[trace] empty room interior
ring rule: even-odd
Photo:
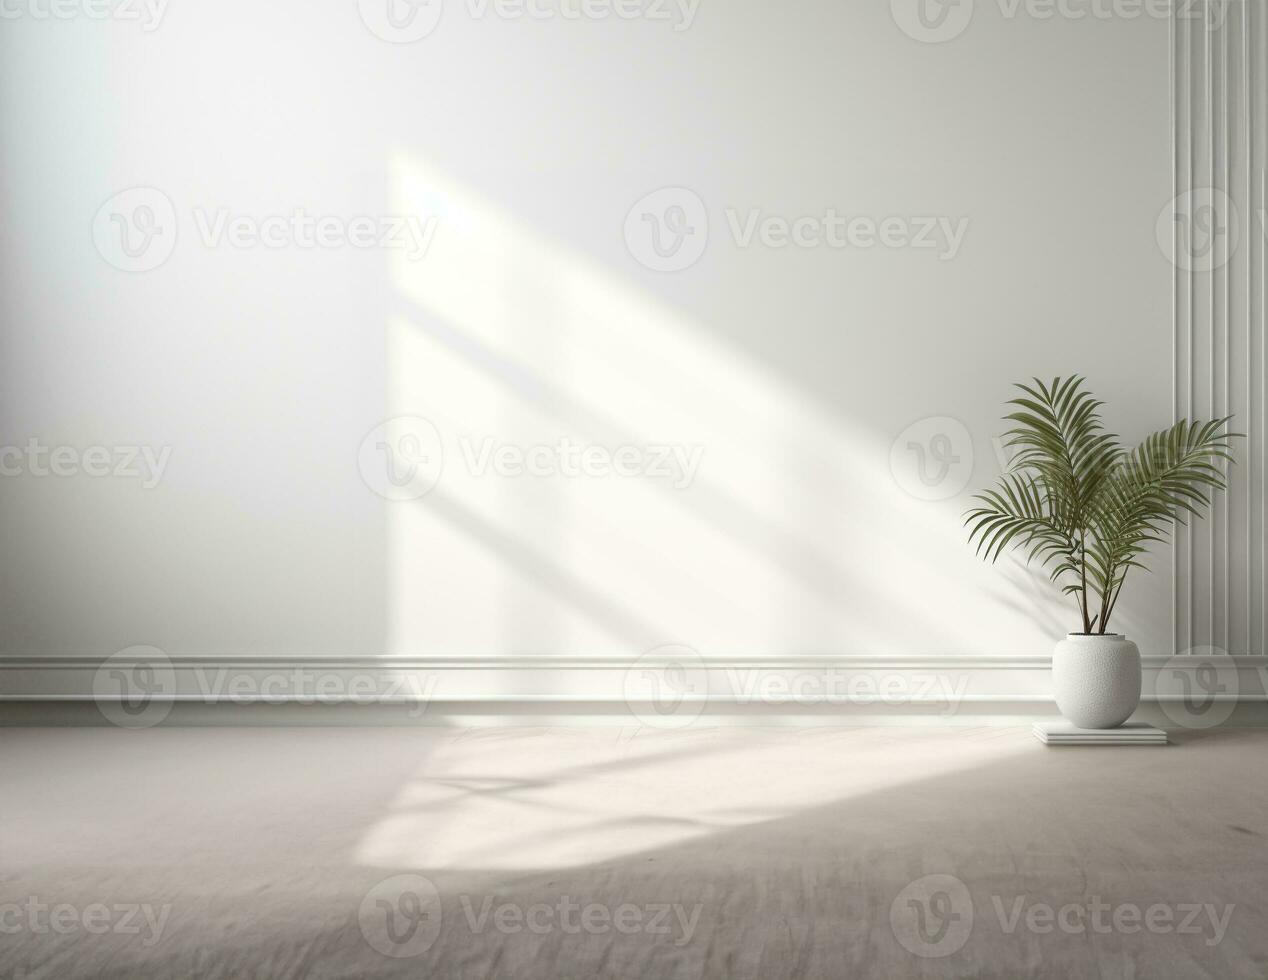
[[[1268,444],[1268,7],[1259,0],[316,0],[0,0],[0,980],[355,980],[760,980],[1268,978],[1268,699],[1265,448]]]

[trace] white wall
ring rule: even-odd
[[[999,469],[991,441],[1011,380],[1081,371],[1107,401],[1110,427],[1133,439],[1171,420],[1171,267],[1155,241],[1155,222],[1172,192],[1168,23],[1155,18],[1041,19],[981,0],[966,31],[941,45],[917,42],[898,28],[887,3],[700,3],[688,30],[660,20],[506,19],[448,0],[434,32],[415,43],[386,44],[364,25],[355,2],[171,4],[155,31],[128,21],[10,19],[0,22],[0,316],[0,445],[171,447],[162,481],[20,475],[0,479],[5,557],[0,602],[0,653],[104,655],[143,642],[172,654],[636,655],[666,642],[723,654],[1041,654],[1075,619],[1035,576],[980,566],[964,543],[958,514]],[[221,208],[256,221],[282,214],[436,217],[434,239],[419,262],[394,249],[207,246],[196,217]],[[564,437],[585,445],[679,446],[703,451],[694,483],[678,490],[662,479],[478,476],[463,458],[484,442],[555,446]],[[763,214],[967,219],[967,232],[953,259],[929,249],[739,246],[727,217]],[[431,420],[444,463],[435,488],[415,501],[389,504],[368,489],[357,464],[364,435],[399,414]],[[93,216],[112,195],[137,185],[163,190],[180,229],[170,258],[152,271],[120,272],[94,247]],[[632,205],[659,187],[689,188],[706,210],[709,238],[699,261],[677,272],[649,270],[637,211],[632,248],[622,233]],[[1151,654],[1172,653],[1170,555],[1160,556],[1158,573],[1129,585],[1119,623]],[[942,432],[960,461],[928,502],[905,443]]]

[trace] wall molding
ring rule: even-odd
[[[219,656],[152,658],[178,667],[211,668],[230,666],[269,669],[318,666],[326,668],[355,669],[371,668],[452,670],[477,668],[498,670],[560,668],[594,670],[626,670],[644,661],[580,656],[448,657],[349,655],[330,657],[225,655]],[[832,667],[923,669],[1023,669],[1050,665],[1050,656],[932,655],[922,656],[738,655],[725,657],[697,657],[692,660],[712,670],[736,667],[807,668]],[[87,656],[11,656],[0,656],[0,670],[51,669],[96,669],[110,658]],[[1165,656],[1144,659],[1163,661]]]
[[[630,724],[656,720],[656,686],[664,680],[665,663],[566,657],[487,658],[349,657],[321,659],[288,657],[154,658],[144,663],[160,671],[152,700],[172,704],[172,724],[436,724],[613,722]],[[715,724],[1014,724],[1054,714],[1049,657],[809,657],[710,658],[679,665],[668,692]],[[98,706],[123,700],[125,692],[100,684],[99,669],[119,666],[117,659],[78,657],[0,657],[0,721],[25,724],[102,723]],[[1238,713],[1235,723],[1268,724],[1268,657],[1175,658],[1143,657],[1143,716],[1162,725],[1196,692],[1213,704],[1229,702]]]
[[[1247,435],[1236,447],[1239,465],[1232,471],[1229,490],[1216,496],[1207,520],[1176,527],[1173,568],[1175,650],[1211,647],[1231,653],[1264,654],[1268,622],[1265,600],[1265,529],[1268,507],[1264,475],[1268,365],[1265,341],[1265,280],[1268,276],[1265,213],[1268,155],[1268,9],[1261,3],[1203,0],[1205,17],[1175,14],[1171,23],[1173,154],[1173,406],[1176,417],[1210,418],[1234,415],[1233,430]]]

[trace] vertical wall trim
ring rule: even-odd
[[[1168,23],[1169,63],[1169,115],[1171,150],[1172,182],[1173,190],[1179,186],[1178,86],[1180,77],[1179,60],[1179,26],[1173,16]],[[1171,305],[1172,327],[1172,356],[1171,361],[1173,397],[1173,414],[1178,417],[1179,412],[1178,397],[1179,299],[1179,265],[1172,263],[1172,292]],[[1175,539],[1171,554],[1171,572],[1173,595],[1178,595],[1178,528],[1174,528]],[[1173,645],[1178,645],[1178,614],[1177,605],[1173,600],[1171,608],[1171,632]],[[1172,222],[1172,254],[1178,254],[1179,228]]]
[[[1254,147],[1251,104],[1253,99],[1249,4],[1242,3],[1242,17],[1243,111],[1241,129],[1245,149],[1246,187],[1246,200],[1254,211],[1254,197],[1253,187]],[[1252,233],[1248,236],[1246,252],[1246,305],[1247,327],[1245,336],[1247,427],[1247,442],[1253,438],[1254,402],[1251,376],[1254,305],[1253,263],[1255,238]],[[1249,545],[1253,529],[1252,504],[1255,498],[1253,483],[1254,465],[1247,465],[1245,493],[1247,530],[1248,534],[1246,588],[1246,633],[1248,650],[1256,647],[1252,626],[1252,613],[1254,606],[1253,584],[1254,580],[1253,552]]]
[[[1216,184],[1215,178],[1216,136],[1214,42],[1209,20],[1209,11],[1204,19],[1205,61],[1206,82],[1204,91],[1207,134],[1205,150],[1207,154],[1208,172],[1207,187],[1214,188]],[[1209,349],[1210,397],[1208,417],[1214,415],[1214,333],[1216,317],[1216,292],[1217,271],[1212,270],[1208,284],[1209,318],[1206,324],[1207,345]],[[1207,628],[1210,645],[1214,645],[1214,537],[1209,526],[1204,530],[1208,546],[1208,580],[1207,599],[1208,611]],[[1219,4],[1224,0],[1208,0],[1208,4]],[[1215,250],[1219,246],[1213,241],[1209,246]],[[1215,500],[1212,494],[1211,507],[1214,511]]]
[[[1247,436],[1236,444],[1237,465],[1246,471],[1230,475],[1228,490],[1214,495],[1208,521],[1177,525],[1172,563],[1174,598],[1172,621],[1176,653],[1208,646],[1234,654],[1268,654],[1268,606],[1264,595],[1268,579],[1268,472],[1264,469],[1268,451],[1268,342],[1268,298],[1264,285],[1268,270],[1264,209],[1268,206],[1268,98],[1261,90],[1268,73],[1268,13],[1262,5],[1238,0],[1204,0],[1197,4],[1175,2],[1169,37],[1171,57],[1172,174],[1176,199],[1194,205],[1176,221],[1174,247],[1191,261],[1178,262],[1173,274],[1172,381],[1176,417],[1234,416],[1233,428]],[[1245,351],[1244,372],[1236,360]],[[1233,213],[1221,213],[1225,200]]]
[[[1224,187],[1232,190],[1232,112],[1230,100],[1229,65],[1229,30],[1220,30],[1220,113],[1224,119]],[[1220,417],[1229,415],[1229,378],[1232,366],[1229,354],[1232,344],[1232,278],[1228,264],[1232,259],[1229,238],[1224,237],[1224,333],[1221,339],[1224,350],[1224,402],[1220,411]],[[1221,542],[1224,553],[1224,578],[1220,583],[1219,591],[1224,593],[1224,618],[1216,635],[1223,650],[1229,648],[1229,598],[1231,591],[1229,573],[1229,492],[1220,492],[1220,516],[1224,517],[1224,538]],[[1213,582],[1211,588],[1212,596],[1217,590]],[[1216,374],[1212,363],[1211,374]]]

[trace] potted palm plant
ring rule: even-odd
[[[1008,547],[1020,548],[1028,560],[1049,568],[1052,581],[1077,603],[1081,629],[1057,644],[1053,659],[1054,694],[1063,716],[1081,728],[1116,728],[1128,719],[1139,704],[1141,684],[1140,653],[1135,643],[1108,629],[1129,570],[1145,567],[1149,546],[1165,539],[1173,523],[1200,516],[1209,505],[1208,492],[1226,488],[1223,464],[1233,462],[1226,417],[1205,422],[1184,419],[1150,436],[1129,452],[1103,428],[1099,412],[1103,404],[1084,389],[1081,376],[1015,385],[1022,394],[1008,403],[1016,409],[1005,420],[1014,423],[1003,439],[1014,458],[995,489],[974,496],[978,504],[965,515],[971,543],[976,540],[978,554],[993,564]]]

